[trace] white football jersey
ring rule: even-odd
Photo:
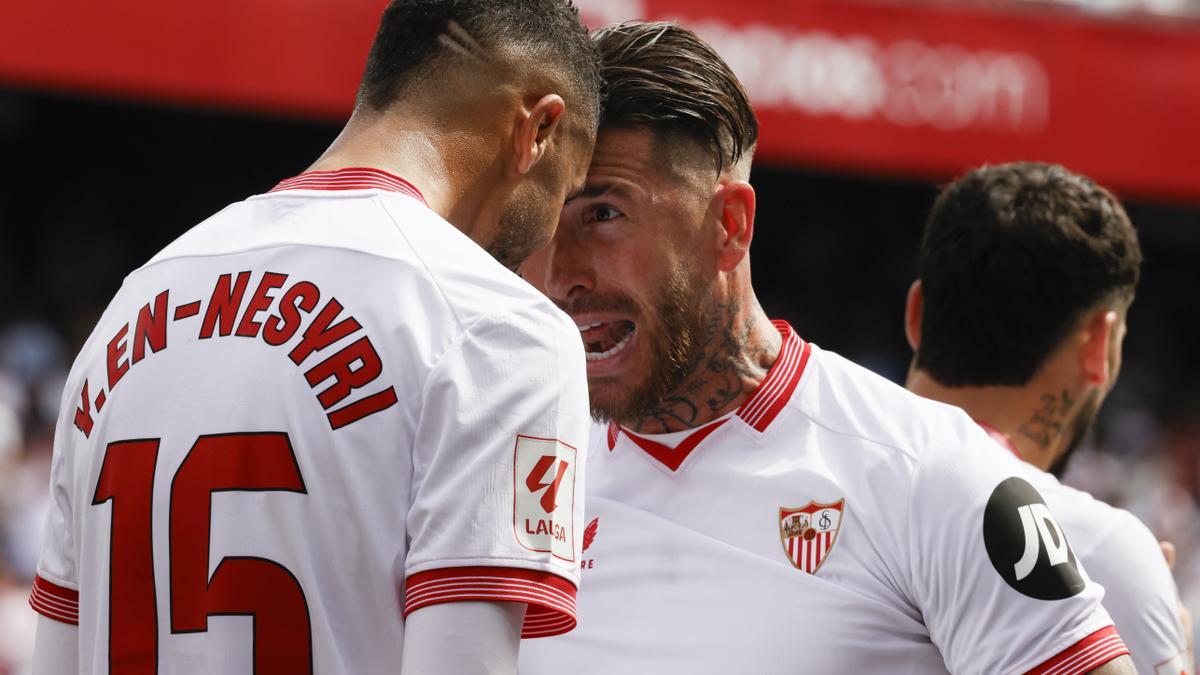
[[[1051,474],[1032,467],[1030,481],[1043,496],[1065,532],[1073,549],[1093,580],[1105,589],[1103,604],[1128,648],[1138,673],[1158,675],[1185,675],[1192,672],[1188,659],[1184,629],[1180,623],[1178,590],[1155,537],[1137,517],[1127,511],[1110,506],[1087,493],[1062,484]],[[1021,456],[1009,439],[996,429],[981,424],[991,437],[1016,456]]]
[[[557,674],[564,659],[579,673],[665,674],[730,673],[779,674],[1053,673],[1057,675],[1087,672],[1127,652],[1100,603],[1102,590],[1087,578],[1038,492],[1023,478],[1024,464],[1001,450],[961,410],[918,397],[832,353],[803,342],[786,324],[778,323],[785,345],[765,380],[736,413],[685,435],[639,436],[622,429],[594,427],[590,452],[579,627],[567,635],[525,644],[520,655],[523,675]]]
[[[573,628],[581,537],[583,456],[589,423],[583,350],[577,327],[551,303],[431,210],[411,184],[378,170],[349,169],[305,174],[227,208],[188,232],[127,278],[84,346],[69,376],[53,450],[51,508],[31,605],[46,616],[79,625],[81,669],[86,673],[357,675],[398,672],[406,614],[429,604],[461,600],[527,602],[524,636],[554,635]]]

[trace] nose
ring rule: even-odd
[[[541,290],[552,299],[560,303],[566,303],[595,289],[595,278],[591,257],[582,241],[561,227],[551,242],[540,254],[545,257],[541,268],[543,273]]]

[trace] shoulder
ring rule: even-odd
[[[1063,485],[1047,473],[1037,485],[1050,510],[1058,520],[1087,577],[1104,589],[1103,605],[1112,617],[1118,632],[1129,648],[1140,672],[1175,657],[1186,643],[1179,621],[1179,595],[1174,579],[1153,533],[1132,513],[1109,505],[1082,491]]]
[[[1038,471],[1041,476],[1032,481],[1063,528],[1072,547],[1091,576],[1107,589],[1109,596],[1130,593],[1143,596],[1156,593],[1164,593],[1173,597],[1176,593],[1173,578],[1162,554],[1158,540],[1144,523],[1132,513],[1105,503],[1082,491],[1062,484],[1049,474]]]
[[[395,222],[397,230],[412,252],[414,262],[424,270],[464,330],[479,321],[504,324],[518,336],[551,336],[556,340],[568,335],[578,342],[578,331],[573,322],[548,299],[519,276],[499,263],[484,249],[438,215],[406,198],[394,197],[380,201]]]
[[[805,374],[806,380],[792,404],[814,423],[830,432],[889,450],[911,464],[914,470],[922,464],[964,468],[974,465],[1001,464],[1011,468],[1021,463],[1000,448],[959,408],[918,396],[885,378],[834,353],[813,346],[813,354]]]
[[[221,256],[288,247],[308,247],[307,261],[337,269],[368,267],[379,282],[374,287],[403,287],[408,298],[417,288],[425,313],[440,304],[449,319],[461,331],[488,317],[511,324],[521,332],[552,330],[558,336],[576,334],[573,323],[546,298],[501,264],[471,239],[420,202],[400,193],[358,191],[288,192],[258,195],[230,205],[197,225],[162,250],[135,274],[169,260],[201,256]]]

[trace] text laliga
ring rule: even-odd
[[[381,359],[359,322],[351,315],[342,316],[343,305],[332,296],[316,311],[322,296],[320,289],[310,281],[295,281],[280,294],[274,292],[284,288],[289,275],[269,272],[263,274],[255,290],[246,298],[252,272],[220,275],[204,308],[198,339],[233,336],[262,339],[267,345],[279,347],[300,336],[287,355],[296,366],[302,367],[316,354],[356,334],[360,336],[305,371],[305,379],[313,389],[332,378],[332,384],[317,394],[317,400],[325,411],[331,428],[338,429],[389,407],[398,401],[392,385],[334,410],[330,410],[379,377],[382,372]],[[147,356],[167,348],[169,291],[163,291],[140,310],[134,324],[123,324],[108,342],[106,352],[107,390],[112,392],[131,367]],[[87,380],[81,393],[82,405],[76,410],[76,426],[88,436],[93,426]],[[201,300],[174,307],[174,322],[200,314]],[[102,389],[96,399],[96,413],[103,407],[105,395]],[[267,312],[278,296],[275,313]]]
[[[567,539],[565,528],[549,519],[533,519],[525,518],[525,525],[526,532],[531,535],[550,535],[554,539],[561,542],[566,543]]]

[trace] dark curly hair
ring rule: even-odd
[[[1075,325],[1102,302],[1119,297],[1131,300],[1139,279],[1142,256],[1136,233],[1121,204],[1112,194],[1089,179],[1057,165],[1023,162],[975,169],[942,190],[928,218],[917,260],[924,301],[917,366],[948,386],[1019,386],[1028,382]]]

